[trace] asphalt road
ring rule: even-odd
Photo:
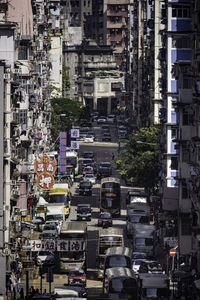
[[[97,279],[97,266],[96,262],[97,252],[98,234],[99,228],[97,227],[97,223],[99,211],[99,196],[100,180],[93,187],[93,192],[92,196],[78,196],[78,184],[82,177],[80,174],[76,179],[71,190],[73,196],[71,206],[71,210],[69,220],[76,220],[76,210],[77,204],[82,203],[90,203],[92,208],[92,220],[89,222],[87,222],[88,226],[87,265],[88,267],[87,276],[88,298],[93,299],[99,293],[101,293],[102,282]],[[116,130],[114,125],[111,125],[111,131],[112,141],[107,143],[101,141],[102,133],[100,126],[94,126],[93,130],[96,136],[96,142],[87,144],[83,142],[80,142],[79,157],[82,157],[83,151],[93,151],[95,155],[95,161],[99,166],[99,162],[108,161],[112,162],[113,172],[113,176],[120,178],[120,175],[117,173],[115,164],[112,161],[112,154],[114,153],[116,157],[118,147],[118,143],[116,143]],[[113,226],[120,227],[125,229],[126,220],[125,197],[128,187],[125,186],[123,181],[121,180],[122,207],[121,212],[121,217],[113,220]],[[55,269],[54,270],[54,281],[51,285],[51,291],[53,291],[55,286],[61,286],[67,283],[67,276],[64,274],[56,274]],[[29,286],[33,286],[36,288],[40,288],[40,276],[36,275],[34,279],[30,279]],[[48,282],[46,282],[46,276],[44,276],[43,281],[43,290],[46,289],[48,293],[50,287]],[[129,242],[126,238],[126,246],[130,246]]]

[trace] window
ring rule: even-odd
[[[191,42],[190,37],[185,36],[181,37],[181,38],[177,36],[173,36],[172,41],[172,47],[175,48],[191,48]]]
[[[178,158],[176,157],[171,157],[171,169],[173,170],[177,170],[178,168]]]
[[[189,6],[179,5],[175,5],[173,6],[172,7],[172,17],[179,18],[189,18],[191,17],[190,8]]]
[[[26,124],[27,122],[27,109],[23,109],[19,110],[17,117],[19,122],[23,124]]]
[[[191,225],[190,214],[182,214],[181,217],[181,231],[182,235],[191,235]]]
[[[182,162],[189,162],[190,157],[190,153],[188,147],[186,145],[182,145]]]
[[[182,88],[185,89],[191,89],[192,87],[192,79],[190,78],[188,78],[184,76],[183,79],[182,84]]]
[[[183,112],[183,116],[182,125],[186,126],[194,124],[193,123],[194,119],[193,114],[189,113],[188,111],[184,109]]]
[[[28,58],[28,47],[26,43],[21,43],[18,50],[18,59],[21,60],[27,60]]]
[[[177,128],[173,127],[172,126],[171,133],[171,139],[173,139],[177,138]]]
[[[187,199],[189,197],[188,192],[187,186],[185,181],[183,181],[182,184],[182,197],[183,199]]]

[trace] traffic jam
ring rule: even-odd
[[[150,196],[143,187],[136,187],[126,184],[117,171],[115,163],[119,151],[122,151],[120,145],[125,144],[131,128],[120,116],[110,115],[106,117],[100,115],[96,112],[92,112],[88,119],[82,120],[75,126],[75,137],[72,141],[72,148],[66,148],[66,136],[63,132],[60,137],[60,152],[55,151],[50,153],[44,154],[34,163],[37,176],[37,184],[42,190],[33,212],[33,222],[35,226],[28,246],[30,259],[34,262],[34,267],[28,271],[25,284],[25,289],[31,290],[29,299],[72,299],[76,298],[93,299],[130,299],[134,300],[157,299],[172,299],[171,283],[164,267],[157,258],[156,253],[157,242],[156,235],[156,229]],[[56,171],[56,165],[60,166],[60,172]],[[65,164],[60,162],[65,159]]]

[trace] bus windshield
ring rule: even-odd
[[[60,232],[60,239],[82,239],[86,238],[86,234],[84,233],[70,233]]]
[[[66,194],[55,194],[51,195],[51,193],[48,198],[48,202],[51,203],[62,203],[67,204],[68,200],[68,198]]]

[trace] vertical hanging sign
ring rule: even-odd
[[[59,166],[60,164],[59,168],[61,173],[66,173],[66,163],[67,165],[66,158],[66,154],[67,138],[67,133],[65,132],[60,132],[60,161]]]

